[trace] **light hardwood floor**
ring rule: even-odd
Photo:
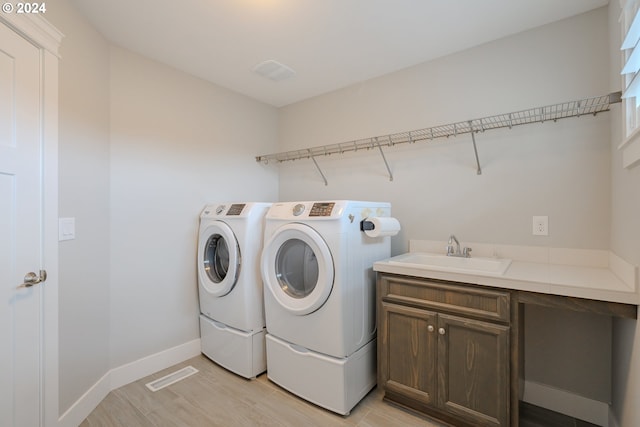
[[[80,427],[121,427],[173,426],[188,427],[213,426],[299,426],[401,427],[412,426],[439,427],[443,426],[383,402],[381,391],[374,389],[352,410],[349,416],[343,417],[309,403],[275,385],[264,374],[253,380],[246,380],[218,366],[203,356],[198,356],[182,363],[112,391],[84,421]],[[151,392],[144,384],[189,365],[195,367],[200,372],[156,392]]]

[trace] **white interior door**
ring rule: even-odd
[[[43,359],[44,325],[42,311],[44,283],[31,286],[22,286],[26,273],[33,272],[36,280],[43,266],[43,158],[42,116],[41,59],[40,50],[0,22],[0,424],[4,426],[41,426],[43,398]]]

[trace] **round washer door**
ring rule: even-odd
[[[313,312],[323,305],[331,292],[334,280],[334,265],[330,250],[320,235],[312,228],[303,224],[293,223],[280,227],[265,245],[261,262],[261,268],[265,285],[280,305],[289,312],[298,315],[305,315]]]
[[[207,226],[201,233],[198,251],[198,272],[201,284],[207,292],[214,296],[219,297],[228,294],[233,288],[237,281],[240,270],[241,260],[241,256],[237,240],[233,232],[229,226],[222,222],[216,221]]]

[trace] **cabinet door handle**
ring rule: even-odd
[[[435,329],[433,325],[428,325],[428,331],[430,332],[434,332]]]
[[[440,335],[445,335],[446,331],[444,328],[440,328],[439,327],[438,332]]]

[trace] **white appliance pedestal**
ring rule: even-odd
[[[280,386],[308,401],[342,415],[348,415],[353,407],[376,385],[376,339],[371,341],[346,358],[337,358],[318,353],[282,340],[267,333],[266,337],[267,359],[268,366],[267,373],[269,379]]]
[[[200,314],[201,348],[203,354],[221,366],[237,374],[250,379],[254,378],[266,370],[265,329],[255,332],[246,332],[234,329]]]

